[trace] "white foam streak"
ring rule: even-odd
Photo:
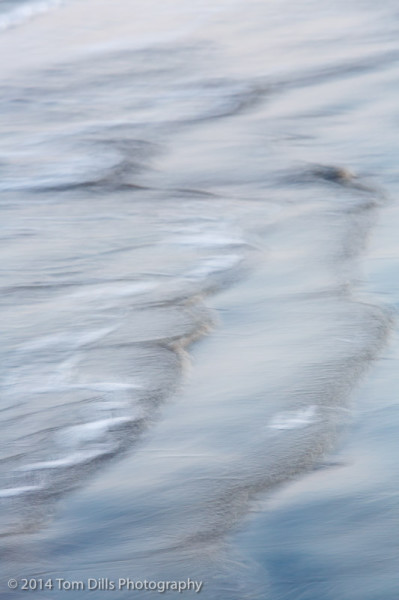
[[[93,285],[84,289],[71,294],[70,298],[79,298],[79,300],[96,301],[104,299],[123,297],[128,297],[134,295],[139,295],[151,290],[153,290],[159,285],[155,282],[149,281],[143,281],[143,282],[115,284],[105,284]]]
[[[78,443],[96,440],[104,435],[109,430],[116,426],[131,422],[135,419],[131,417],[116,417],[112,418],[102,419],[91,422],[66,428],[65,430],[60,433],[60,438],[69,443],[71,442]]]
[[[17,496],[30,492],[40,490],[40,486],[20,486],[20,487],[0,489],[0,498],[10,497]]]
[[[217,232],[215,233],[203,234],[184,236],[175,239],[174,243],[178,245],[182,245],[204,247],[225,247],[239,245],[244,245],[246,241],[241,237],[236,237],[224,235]]]
[[[20,351],[26,352],[30,352],[38,350],[48,350],[57,347],[70,349],[74,349],[92,343],[101,339],[113,331],[113,327],[108,327],[81,333],[82,332],[71,332],[59,333],[38,338],[25,343],[20,347]]]
[[[135,384],[131,383],[105,382],[93,382],[91,383],[82,384],[78,384],[67,386],[71,389],[87,389],[95,391],[111,392],[116,391],[126,391],[136,389],[142,389],[143,385],[136,383]]]
[[[296,411],[288,411],[276,414],[269,425],[269,427],[273,429],[286,430],[303,428],[316,421],[316,406],[313,405],[308,407],[300,409]]]
[[[112,451],[114,447],[108,445],[92,451],[80,452],[73,453],[62,458],[29,464],[19,468],[18,471],[29,471],[45,469],[51,469],[71,467],[86,463]]]
[[[34,17],[45,13],[52,9],[57,7],[63,4],[63,0],[44,0],[20,6],[1,16],[0,19],[0,31],[3,31],[13,27],[17,26]]]
[[[242,256],[235,254],[230,254],[226,255],[222,255],[209,258],[205,260],[197,267],[191,270],[188,274],[189,277],[205,277],[231,269],[239,264],[243,260]]]

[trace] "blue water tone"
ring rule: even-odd
[[[43,2],[0,2],[0,97],[0,245],[2,330],[0,400],[0,588],[4,598],[21,599],[35,587],[37,597],[128,598],[199,596],[207,600],[394,600],[397,589],[398,530],[396,432],[399,425],[397,361],[398,249],[397,108],[399,54],[397,6],[391,1],[379,6],[363,0],[345,2],[230,0],[185,3],[178,0],[139,2],[98,0]]]

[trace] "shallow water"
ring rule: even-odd
[[[310,1],[185,3],[138,3],[70,0],[2,27],[12,10],[3,4],[0,42],[2,81],[0,157],[2,304],[3,317],[0,488],[1,577],[4,597],[23,598],[26,590],[6,590],[8,577],[53,580],[53,589],[40,589],[40,596],[60,596],[67,590],[56,579],[79,582],[74,597],[131,597],[132,590],[109,586],[120,579],[161,581],[202,581],[201,597],[212,599],[257,598],[394,599],[397,547],[395,433],[398,422],[396,369],[397,241],[396,172],[397,10],[394,3],[340,2],[331,7]]]

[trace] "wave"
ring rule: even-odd
[[[42,0],[37,2],[27,3],[19,6],[0,16],[0,32],[20,25],[34,17],[45,13],[54,8],[61,6],[65,2],[62,0]]]

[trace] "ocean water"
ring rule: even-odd
[[[0,432],[0,593],[3,598],[47,597],[101,598],[196,597],[212,600],[396,600],[399,583],[399,472],[396,461],[399,408],[397,309],[399,305],[398,176],[399,13],[396,4],[354,0],[329,3],[311,0],[221,0],[217,2],[68,0],[62,1],[0,1],[0,191],[1,287],[2,321]],[[200,581],[199,589],[162,589],[163,583]]]

